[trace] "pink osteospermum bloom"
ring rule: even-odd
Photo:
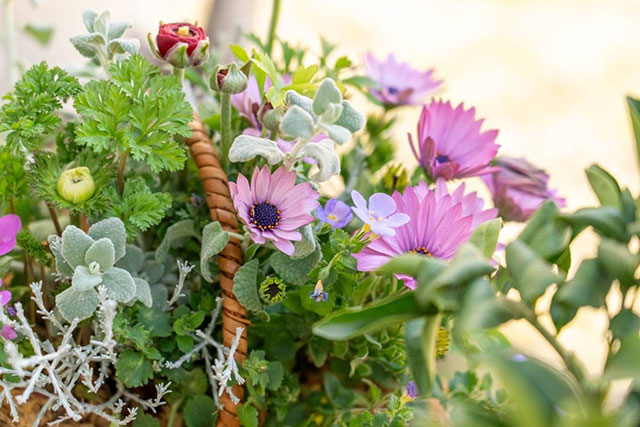
[[[398,62],[393,54],[389,54],[385,60],[381,61],[375,58],[372,54],[368,53],[364,59],[367,75],[378,84],[378,88],[371,91],[373,95],[383,103],[389,105],[418,105],[422,103],[438,89],[442,83],[442,80],[438,80],[433,77],[434,70],[430,69],[426,71],[415,70],[408,63]]]
[[[449,101],[433,100],[429,105],[424,106],[418,122],[416,145],[409,133],[410,145],[417,160],[431,178],[443,178],[448,180],[488,174],[497,170],[489,165],[497,153],[499,146],[495,142],[499,130],[480,131],[484,119],[475,120],[475,107],[465,110],[462,102],[454,109]]]
[[[16,244],[16,236],[22,226],[20,218],[14,214],[8,214],[0,217],[0,256],[7,254],[15,248]]]
[[[361,271],[370,271],[377,270],[395,256],[409,253],[420,254],[446,260],[453,258],[461,245],[469,239],[474,229],[480,224],[496,217],[497,209],[483,210],[483,201],[474,193],[464,195],[465,185],[460,185],[453,193],[449,193],[444,179],[439,179],[433,191],[424,183],[414,187],[408,187],[403,194],[396,192],[392,195],[397,207],[397,212],[408,214],[412,218],[408,223],[395,229],[395,236],[382,236],[364,247],[359,253],[354,255],[357,261],[357,268]],[[416,278],[403,275],[398,275],[410,289],[416,289]]]
[[[302,235],[296,230],[312,222],[314,218],[310,213],[319,206],[318,198],[319,194],[313,190],[310,183],[295,184],[296,175],[295,171],[287,171],[283,165],[272,174],[266,165],[260,170],[255,168],[250,184],[242,174],[238,175],[237,182],[229,184],[235,208],[242,222],[246,225],[250,232],[251,238],[255,243],[262,244],[269,240],[280,250],[290,256],[294,254],[295,249],[292,241],[301,241]]]
[[[495,204],[503,220],[525,222],[546,200],[553,200],[560,208],[565,206],[565,199],[557,195],[557,190],[548,188],[549,177],[547,173],[529,162],[523,158],[514,158],[505,156],[497,159],[498,170],[492,174],[482,177],[491,192]]]
[[[251,128],[259,130],[263,127],[258,120],[258,114],[262,101],[262,96],[256,79],[254,75],[249,75],[247,88],[242,92],[231,96],[231,103],[238,112],[240,116],[244,118],[248,121]],[[265,91],[269,89],[271,85],[270,79],[266,78],[264,88]]]

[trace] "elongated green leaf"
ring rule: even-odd
[[[219,222],[215,221],[206,225],[203,229],[202,238],[202,244],[200,257],[202,277],[210,283],[213,279],[208,264],[210,259],[223,250],[228,243],[230,237],[228,233],[223,230]]]
[[[575,227],[579,227],[592,226],[599,234],[625,242],[629,240],[629,235],[626,230],[625,220],[621,213],[620,209],[609,206],[605,206],[598,208],[587,208],[581,209],[572,214],[562,215],[560,218]]]
[[[490,258],[493,256],[498,243],[499,234],[502,227],[503,223],[501,218],[498,218],[488,221],[478,226],[474,231],[470,238],[469,242],[478,248],[482,252],[485,257]]]
[[[514,287],[520,292],[522,298],[528,302],[533,303],[544,293],[548,286],[561,280],[552,270],[550,265],[530,248],[527,244],[519,240],[515,240],[506,247],[506,255],[507,265],[509,272],[513,278]]]
[[[623,244],[610,239],[603,238],[600,244],[598,252],[598,258],[602,268],[612,276],[618,279],[623,289],[627,289],[636,283],[635,272],[640,264],[640,255],[630,252],[626,244]]]
[[[585,171],[588,179],[593,190],[602,205],[612,206],[617,207],[621,207],[621,190],[617,181],[610,173],[596,164],[594,164]]]
[[[629,336],[622,339],[620,349],[614,354],[608,357],[603,374],[603,380],[608,381],[626,378],[640,378],[640,363],[638,363],[638,356],[640,353],[640,337],[637,333]]]
[[[353,338],[367,333],[371,333],[382,330],[388,327],[397,325],[423,315],[436,313],[435,307],[424,309],[418,307],[413,293],[406,293],[376,303],[367,307],[353,307],[340,310],[326,317],[314,325],[313,332],[320,337],[331,340],[344,340]]]
[[[636,143],[636,152],[639,163],[640,161],[640,101],[635,99],[631,97],[627,97],[627,101],[630,115],[631,119],[632,127]]]
[[[257,275],[259,264],[259,260],[253,259],[239,268],[235,275],[233,280],[234,284],[233,289],[234,294],[242,306],[251,311],[257,312],[262,311],[263,307],[258,294],[257,283]]]
[[[426,395],[430,394],[434,384],[435,374],[435,355],[437,332],[440,325],[441,316],[437,314],[419,318],[409,321],[405,327],[406,348],[408,364],[410,368],[419,391],[421,395]]]

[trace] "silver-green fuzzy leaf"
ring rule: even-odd
[[[228,233],[222,229],[221,224],[217,221],[208,224],[204,227],[202,235],[203,237],[200,257],[201,269],[203,278],[208,282],[212,282],[213,279],[208,264],[210,259],[224,249],[228,242],[230,237]]]
[[[304,148],[302,156],[316,159],[319,171],[312,176],[313,179],[319,182],[326,181],[331,177],[340,173],[340,161],[337,155],[336,155],[333,141],[329,139],[325,139],[317,143],[310,143]]]
[[[77,266],[85,264],[85,254],[89,248],[93,245],[94,239],[90,237],[80,229],[72,225],[65,228],[62,235],[62,243],[61,248],[62,254],[65,260],[72,269],[75,269]]]
[[[236,137],[231,146],[229,152],[229,160],[233,162],[246,162],[258,156],[264,157],[270,165],[274,165],[283,161],[284,155],[275,142],[271,140],[247,135],[241,135]]]
[[[134,281],[130,274],[125,270],[120,268],[114,267],[103,274],[103,279],[102,284],[106,288],[108,297],[114,299],[119,302],[125,303],[130,301],[136,296],[136,286]]]
[[[258,312],[262,311],[263,307],[258,294],[257,283],[257,275],[259,264],[259,260],[253,259],[239,268],[234,277],[233,282],[234,280],[233,292],[236,297],[242,306],[251,311]]]
[[[73,275],[72,282],[72,287],[77,291],[85,291],[93,288],[97,285],[102,282],[102,277],[100,273],[96,274],[91,272],[87,267],[83,266],[78,266],[75,271]]]
[[[125,255],[126,245],[126,240],[127,236],[124,224],[119,218],[114,217],[99,222],[91,226],[87,234],[96,241],[102,238],[108,238],[113,243],[115,251],[115,260],[116,262]]]
[[[153,303],[153,300],[150,287],[148,283],[144,280],[139,278],[135,278],[134,280],[136,288],[136,292],[135,296],[136,300],[142,302],[146,307],[151,308]]]
[[[283,134],[293,137],[299,137],[307,139],[311,139],[315,133],[314,117],[300,107],[294,105],[288,109],[282,118],[280,125],[280,129]]]
[[[295,251],[292,257],[294,259],[298,259],[306,257],[314,251],[316,247],[316,242],[313,233],[313,229],[310,223],[298,230],[302,236],[302,240],[294,243]]]
[[[309,281],[308,275],[322,258],[322,253],[319,246],[317,246],[314,252],[304,258],[298,259],[293,259],[280,251],[274,252],[270,259],[271,266],[281,279],[282,278],[286,282],[296,285],[303,285]]]
[[[85,254],[85,264],[89,265],[93,262],[97,262],[100,266],[100,271],[106,271],[115,265],[115,249],[113,243],[108,238],[102,238],[93,243],[93,244],[87,251]]]
[[[198,233],[195,229],[194,221],[190,219],[186,219],[175,223],[168,227],[164,237],[161,243],[156,250],[155,255],[156,260],[163,262],[165,261],[171,247],[177,243],[187,238],[194,237],[199,237]]]
[[[94,30],[94,24],[96,20],[98,17],[98,13],[93,10],[89,9],[84,9],[82,15],[83,22],[86,28],[89,32],[93,32]]]
[[[334,124],[330,124],[320,123],[320,127],[324,129],[327,132],[329,137],[334,141],[339,144],[343,144],[349,141],[351,137],[351,132],[347,129],[341,126]]]
[[[85,291],[78,291],[71,287],[62,292],[56,296],[56,307],[65,320],[71,322],[75,318],[82,320],[91,316],[99,305],[99,298],[98,294],[93,288]]]
[[[316,115],[322,115],[331,104],[341,104],[343,99],[340,91],[332,79],[326,78],[328,79],[323,80],[318,89],[314,97],[313,104],[313,110]]]
[[[313,100],[305,96],[301,95],[297,92],[293,90],[290,90],[286,92],[285,98],[285,102],[290,106],[297,106],[301,108],[311,115],[313,114]]]
[[[139,40],[135,39],[122,39],[118,38],[110,41],[108,45],[108,51],[112,54],[122,54],[127,53],[134,54],[138,52],[140,48],[140,44]]]
[[[345,100],[342,103],[343,108],[340,116],[334,124],[344,127],[352,133],[354,133],[362,129],[366,122],[365,116],[354,108],[352,104],[349,101]]]

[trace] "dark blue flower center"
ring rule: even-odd
[[[398,93],[399,91],[400,90],[395,87],[388,87],[388,91],[390,95],[394,95]]]
[[[254,204],[249,213],[250,221],[257,227],[262,230],[272,229],[279,225],[280,215],[280,210],[274,205],[267,201],[256,204]]]
[[[436,162],[441,163],[445,163],[450,161],[449,157],[447,155],[443,155],[441,154],[437,156],[436,157]]]
[[[418,254],[425,255],[431,257],[432,255],[432,253],[424,246],[422,246],[408,251],[413,254]]]

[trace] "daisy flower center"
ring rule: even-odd
[[[400,90],[395,87],[388,87],[388,90],[389,94],[394,95],[398,93],[399,91]]]
[[[279,225],[280,217],[280,210],[274,205],[267,201],[255,204],[254,204],[249,213],[250,219],[252,223],[262,230],[272,229]]]
[[[425,255],[431,258],[432,254],[425,246],[422,246],[408,251],[413,254],[418,254]]]
[[[437,156],[435,160],[439,163],[445,163],[450,161],[449,157],[447,155],[443,155],[441,154]]]

